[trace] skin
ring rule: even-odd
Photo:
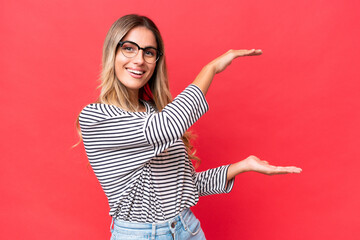
[[[134,106],[138,106],[137,109],[139,111],[145,111],[145,107],[139,101],[139,89],[143,87],[147,83],[151,77],[156,67],[156,63],[152,63],[152,64],[145,62],[143,55],[143,50],[140,50],[137,55],[133,58],[128,58],[124,56],[121,52],[119,48],[116,54],[115,59],[115,73],[120,82],[127,88],[130,96],[130,100]],[[145,27],[135,27],[128,32],[122,40],[123,41],[131,41],[136,43],[142,48],[151,46],[157,48],[156,39],[154,35],[150,30]],[[132,73],[131,70],[143,72],[143,74],[139,75]]]
[[[126,86],[129,91],[131,101],[134,106],[138,106],[138,111],[145,111],[145,107],[139,102],[139,89],[147,83],[151,77],[156,67],[156,63],[150,64],[145,62],[143,56],[141,49],[135,58],[127,58],[118,50],[115,61],[115,73],[120,82]],[[194,85],[198,86],[205,96],[209,88],[215,75],[225,70],[232,62],[236,58],[240,57],[261,55],[263,51],[253,49],[251,50],[230,50],[212,61],[203,68],[193,82]],[[252,171],[268,175],[295,173],[300,173],[303,169],[293,166],[288,166],[284,167],[271,165],[266,161],[260,159],[255,156],[250,156],[245,159],[230,165],[227,175],[227,180],[230,180],[240,173]],[[132,41],[136,43],[142,48],[150,46],[157,48],[156,40],[154,34],[148,29],[144,27],[136,27],[128,32],[122,41]],[[144,72],[140,75],[135,75],[129,71],[134,70]]]

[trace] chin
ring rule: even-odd
[[[125,81],[120,81],[122,84],[123,85],[129,90],[134,91],[139,91],[148,81],[141,82]]]

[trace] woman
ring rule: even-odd
[[[260,55],[262,50],[231,50],[206,65],[192,83],[172,101],[169,89],[163,42],[160,34],[154,23],[145,16],[127,15],[114,22],[106,37],[103,48],[101,93],[97,102],[87,106],[80,112],[79,121],[85,149],[91,165],[109,201],[110,213],[114,221],[111,227],[112,239],[206,239],[199,222],[190,210],[198,201],[199,196],[230,192],[234,183],[234,178],[237,174],[248,171],[254,171],[266,174],[300,173],[301,169],[294,167],[275,167],[253,156],[236,163],[197,173],[189,159],[195,159],[189,139],[190,135],[185,131],[207,111],[208,107],[205,97],[214,75],[222,71],[237,57]]]

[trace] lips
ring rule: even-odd
[[[131,69],[128,68],[126,69],[129,73],[134,74],[140,76],[144,74],[145,72],[146,71]]]

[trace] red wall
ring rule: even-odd
[[[77,138],[74,122],[80,110],[96,98],[102,46],[107,30],[118,17],[132,12],[149,16],[157,23],[164,37],[172,91],[174,96],[190,83],[205,64],[230,48],[262,48],[263,56],[237,59],[225,72],[217,75],[207,97],[211,109],[192,129],[199,135],[196,144],[202,163],[200,170],[234,162],[253,154],[277,165],[295,165],[303,168],[301,175],[269,176],[248,172],[237,177],[235,186],[231,194],[203,197],[194,208],[208,239],[358,239],[360,235],[358,218],[360,197],[359,189],[360,97],[359,58],[360,54],[359,1],[352,0],[252,1],[118,1],[20,0],[16,1],[0,1],[0,48],[1,156],[0,239],[110,239],[107,201],[87,161],[83,146],[71,149]]]

